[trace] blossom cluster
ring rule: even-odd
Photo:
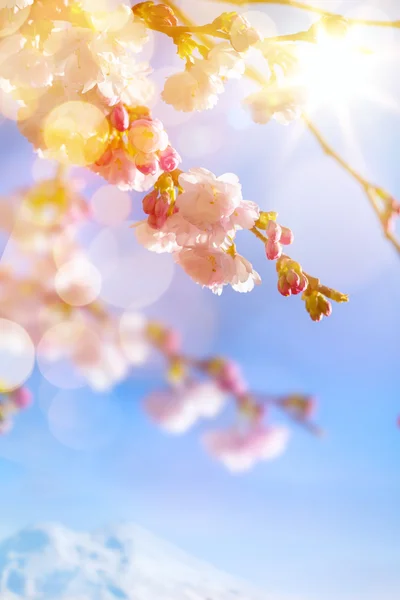
[[[172,252],[175,260],[196,283],[209,288],[216,294],[220,294],[224,286],[230,284],[236,291],[247,292],[262,281],[249,262],[235,250],[234,241],[237,230],[253,228],[259,216],[259,209],[255,203],[243,200],[240,183],[235,175],[229,173],[219,177],[204,169],[198,168],[178,175],[177,182],[180,193],[175,194],[175,185],[172,178],[163,178],[158,187],[144,198],[143,206],[148,218],[136,228],[136,234],[140,242],[149,249],[156,252]]]
[[[248,260],[237,252],[235,242],[236,233],[241,230],[249,230],[264,243],[267,260],[275,261],[278,278],[277,285],[278,291],[284,296],[303,294],[306,310],[315,322],[332,313],[329,299],[338,302],[347,302],[347,296],[321,285],[319,280],[304,273],[300,264],[283,254],[283,248],[292,244],[294,239],[292,230],[278,223],[277,213],[261,211],[255,203],[243,199],[241,186],[237,177],[229,173],[218,177],[211,172],[201,168],[192,168],[187,173],[177,170],[158,178],[153,190],[143,198],[143,209],[148,218],[134,225],[138,241],[151,251],[158,253],[171,253],[175,260],[196,283],[211,290],[215,294],[221,294],[224,286],[229,285],[237,292],[248,292],[261,282],[261,277]]]
[[[132,368],[144,365],[155,350],[165,358],[168,388],[150,394],[144,401],[143,406],[150,419],[166,431],[177,434],[185,432],[200,421],[216,419],[229,402],[233,401],[240,417],[237,425],[208,431],[204,436],[204,444],[210,454],[236,472],[252,467],[258,461],[272,458],[285,450],[290,431],[285,427],[272,425],[268,418],[268,406],[275,406],[292,419],[310,428],[314,400],[307,395],[265,396],[253,393],[236,363],[224,358],[195,359],[187,356],[183,351],[181,336],[174,330],[135,312],[120,312],[111,309],[93,293],[90,278],[92,265],[86,249],[79,240],[81,227],[91,219],[90,207],[72,179],[65,179],[60,171],[53,179],[44,180],[0,202],[0,229],[9,239],[0,270],[0,283],[2,350],[10,348],[10,355],[5,362],[13,366],[14,376],[19,374],[11,348],[18,346],[20,355],[24,353],[24,337],[16,339],[15,327],[23,331],[33,348],[41,374],[53,384],[52,371],[65,360],[71,377],[79,376],[84,384],[98,392],[108,391],[131,375]],[[1,382],[0,431],[3,435],[11,429],[13,415],[30,405],[32,397],[25,385],[28,374],[24,369],[18,385]],[[147,202],[147,209],[155,217],[154,199]]]

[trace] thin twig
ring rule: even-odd
[[[400,254],[400,242],[392,231],[388,230],[385,223],[383,212],[372,192],[378,189],[378,187],[364,178],[341,156],[329,145],[319,130],[306,115],[303,115],[303,119],[308,129],[318,142],[322,150],[331,157],[356,181],[361,185],[371,206],[376,214],[378,218],[386,238],[392,244],[396,251]],[[292,0],[263,0],[265,4],[280,4],[312,11],[325,16],[340,17],[341,15],[336,14]],[[388,22],[378,22],[365,20],[349,19],[352,24],[383,26],[400,27],[400,21]],[[252,67],[247,67],[244,75],[263,86],[268,83],[263,76],[257,70]],[[185,14],[182,10],[175,6],[174,2],[165,0],[165,3],[169,5],[176,15],[181,21],[189,26],[193,26],[192,22]],[[239,5],[245,3],[240,0],[233,0],[229,3]],[[246,0],[246,4],[253,2],[262,4],[262,0],[251,0]],[[203,37],[203,41],[207,41],[207,37]],[[202,34],[197,37],[201,38]]]
[[[239,6],[253,4],[272,4],[290,7],[314,13],[323,17],[336,18],[343,18],[343,15],[336,13],[296,0],[208,0],[213,2],[226,3]],[[391,21],[387,21],[349,17],[350,18],[344,17],[350,25],[357,25],[379,27],[400,28],[400,20]]]

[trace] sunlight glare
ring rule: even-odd
[[[333,106],[348,104],[365,89],[371,69],[366,51],[361,49],[350,30],[345,37],[335,37],[321,30],[315,45],[306,44],[299,51],[300,76],[310,93],[312,107],[316,107],[322,104]]]

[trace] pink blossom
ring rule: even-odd
[[[159,155],[160,166],[163,171],[167,172],[171,172],[177,169],[182,160],[180,156],[175,149],[170,146],[168,146],[165,150],[161,151]]]
[[[175,254],[175,260],[194,281],[204,287],[208,287],[216,294],[220,295],[224,286],[232,280],[234,275],[234,269],[233,258],[225,252],[217,248],[211,248],[206,245],[199,245],[199,246],[183,248],[181,251]]]
[[[236,176],[232,174],[226,174],[217,178],[213,173],[201,168],[195,168],[186,173],[180,174],[179,183],[183,189],[183,193],[178,196],[176,204],[182,216],[189,222],[203,230],[211,229],[215,226],[221,225],[221,221],[229,217],[242,202],[241,186]]]
[[[96,164],[91,167],[93,171],[99,174],[111,184],[116,185],[122,190],[127,190],[146,191],[152,187],[156,181],[161,171],[157,171],[154,175],[145,175],[139,171],[131,158],[123,148],[118,148],[111,151],[111,157],[106,150],[106,161],[104,161],[104,155]]]
[[[135,227],[136,238],[140,244],[149,250],[158,253],[170,253],[179,251],[181,248],[178,244],[175,234],[168,229],[163,228],[159,229],[152,228],[146,220],[146,221]]]
[[[237,229],[249,230],[253,228],[255,224],[259,217],[260,211],[258,205],[254,202],[242,200],[239,204],[234,210],[227,220],[229,222],[229,226],[226,226],[226,229]]]
[[[114,106],[110,114],[110,121],[113,127],[119,131],[122,132],[126,131],[129,127],[129,123],[130,121],[128,112],[122,103],[120,103]]]
[[[214,418],[222,409],[226,400],[225,394],[212,383],[195,383],[163,391],[154,392],[145,400],[144,405],[145,410],[153,421],[168,432],[176,434],[182,433],[188,430],[201,418]]]
[[[225,465],[231,472],[240,472],[248,470],[254,466],[258,461],[269,460],[278,457],[286,448],[289,437],[289,431],[284,427],[268,427],[261,424],[257,424],[252,428],[245,430],[237,428],[215,431],[211,431],[205,434],[203,440],[206,448],[210,454]]]
[[[253,268],[250,262],[242,256],[238,254],[236,254],[233,259],[234,274],[230,282],[234,290],[242,293],[252,291],[255,285],[259,285],[261,283],[261,279],[258,273]]]

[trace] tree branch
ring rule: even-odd
[[[295,8],[317,14],[323,17],[335,18],[344,16],[315,6],[296,0],[208,0],[212,2],[227,3],[233,5],[240,6],[254,4],[273,4]],[[344,17],[350,25],[357,25],[379,27],[400,28],[400,20],[390,21],[375,20],[356,18],[348,18]]]
[[[378,218],[385,236],[400,255],[400,241],[393,232],[388,225],[388,221],[391,215],[390,208],[390,203],[394,200],[387,191],[367,180],[360,174],[341,156],[330,146],[318,129],[307,116],[303,113],[303,119],[308,129],[317,141],[324,153],[328,155],[332,158],[356,181],[361,185],[371,206],[376,214]],[[323,16],[340,17],[339,15],[332,13],[291,0],[246,0],[246,3],[283,4],[288,6],[306,9],[317,12]],[[255,69],[251,67],[246,67],[245,75],[262,86],[266,86],[267,82],[263,76]],[[349,21],[354,24],[400,27],[400,21],[393,22],[367,21],[353,19]],[[175,6],[174,2],[165,0],[165,3],[169,5],[179,19],[188,26],[194,26],[191,21],[182,10]],[[240,0],[230,0],[230,3],[240,5],[245,3]],[[202,37],[203,41],[207,41],[207,37]],[[201,38],[202,34],[197,37]]]

